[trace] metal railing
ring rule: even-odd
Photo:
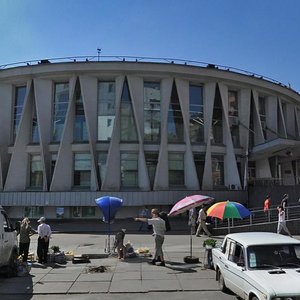
[[[251,210],[251,215],[244,219],[233,219],[225,220],[214,219],[214,225],[213,223],[214,228],[224,228],[230,226],[230,228],[238,227],[243,226],[248,226],[262,224],[270,223],[274,223],[278,221],[278,213],[277,208],[272,208],[266,213],[262,210]],[[289,206],[285,209],[286,213],[286,221],[293,220],[300,220],[300,205],[293,205]]]
[[[68,62],[84,62],[117,61],[140,62],[168,63],[175,64],[195,66],[206,68],[223,70],[237,73],[268,81],[281,86],[290,90],[294,92],[299,95],[299,94],[296,90],[292,89],[290,85],[283,84],[279,81],[263,75],[230,66],[214,64],[200,61],[171,58],[142,57],[140,56],[126,56],[118,55],[112,56],[100,55],[98,52],[98,55],[74,56],[32,60],[10,63],[0,65],[0,70],[3,69],[41,64],[59,63]]]

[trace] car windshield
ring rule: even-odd
[[[300,268],[300,244],[281,244],[277,245],[267,245],[249,246],[247,250],[248,265],[249,269],[263,269],[290,268]]]

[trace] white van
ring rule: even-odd
[[[17,237],[17,233],[14,228],[2,206],[0,206],[0,268],[5,270],[5,273],[10,277],[17,275],[17,266],[18,250]]]

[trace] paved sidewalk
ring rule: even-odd
[[[183,262],[184,257],[190,255],[190,235],[167,235],[164,246],[166,267],[154,266],[147,263],[151,258],[140,256],[133,258],[128,258],[124,261],[120,261],[114,256],[107,256],[104,251],[106,235],[90,234],[63,234],[55,233],[50,241],[50,245],[58,245],[62,251],[73,251],[77,254],[88,254],[91,258],[89,264],[74,264],[69,261],[65,265],[53,264],[43,266],[33,262],[31,271],[29,276],[13,278],[0,278],[0,299],[10,299],[9,295],[20,295],[20,299],[32,299],[32,295],[69,295],[129,293],[176,292],[207,291],[218,291],[213,270],[205,269],[203,263],[205,251],[201,244],[205,237],[193,237],[193,256],[199,257],[201,263],[195,264],[187,264]],[[154,241],[151,234],[130,234],[125,237],[126,241],[130,240],[135,250],[140,247],[149,247],[152,254],[153,252]],[[105,266],[108,270],[103,273],[88,273],[90,266]],[[36,253],[36,236],[32,237],[30,250]]]

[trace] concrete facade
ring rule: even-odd
[[[82,207],[95,206],[94,199],[106,194],[110,194],[124,199],[123,216],[135,214],[142,205],[155,205],[167,208],[185,196],[191,194],[207,194],[219,200],[229,199],[248,203],[248,184],[258,180],[279,181],[280,185],[290,186],[299,184],[300,170],[300,96],[295,91],[264,79],[219,69],[215,67],[200,67],[176,64],[133,62],[72,62],[68,63],[46,63],[0,70],[0,204],[6,207],[14,217],[23,217],[25,207],[45,207],[45,215],[55,218],[55,207],[65,207],[65,218],[73,217],[69,209],[75,206]],[[144,142],[145,123],[144,82],[159,82],[160,102],[160,141],[156,143]],[[108,141],[99,141],[98,83],[109,81],[115,84],[115,111],[111,135]],[[68,101],[60,142],[52,141],[55,83],[68,83]],[[191,86],[201,87],[203,104],[203,140],[197,143],[192,142],[190,136],[191,117],[189,100]],[[130,188],[122,186],[121,153],[137,153],[137,185]],[[90,157],[89,176],[89,185],[83,189],[74,185],[74,155],[78,153],[88,153]],[[123,97],[125,82],[128,86],[131,113],[136,132],[136,142],[122,140]],[[170,125],[170,111],[174,110],[171,101],[174,89],[177,94],[184,140],[180,142],[168,142],[168,132]],[[182,154],[184,183],[177,186],[170,186],[169,153]],[[87,140],[83,142],[74,141],[74,126],[76,115],[76,92],[80,90]],[[39,155],[42,175],[42,185],[37,188],[30,185],[30,159],[32,155]],[[21,86],[27,87],[15,137],[12,139],[16,108],[16,89]],[[151,184],[145,152],[157,154],[155,176]],[[105,177],[100,178],[98,152],[105,152],[107,156]],[[216,170],[214,162],[216,158],[221,160],[216,163],[223,166],[221,184],[216,184]],[[204,156],[203,171],[200,179],[195,160],[195,154]],[[235,95],[237,108],[234,115],[230,114],[230,92]],[[33,118],[38,125],[38,142],[32,142]],[[217,108],[219,112],[220,131],[216,132],[215,123]],[[214,142],[217,135],[221,136],[221,142]],[[52,160],[55,153],[55,167]],[[98,211],[94,217],[100,216]]]

